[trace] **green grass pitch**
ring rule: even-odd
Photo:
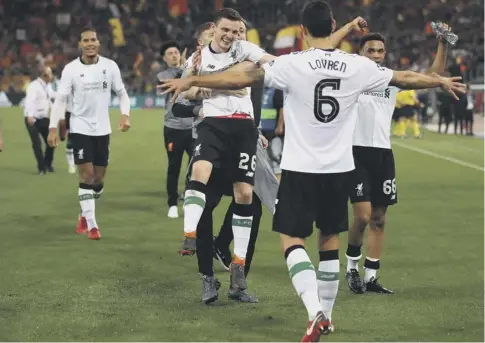
[[[74,233],[79,208],[76,176],[68,175],[63,144],[55,153],[56,174],[36,177],[34,160],[21,109],[0,109],[0,118],[3,127],[5,146],[0,158],[0,341],[299,341],[306,327],[306,311],[291,285],[277,235],[271,231],[271,215],[265,209],[253,268],[248,279],[250,291],[259,297],[261,303],[253,305],[237,304],[227,299],[228,274],[219,269],[217,274],[223,284],[218,302],[209,308],[200,302],[200,283],[195,258],[182,258],[177,254],[183,231],[183,219],[171,220],[167,218],[165,183],[167,161],[163,143],[161,110],[132,110],[132,129],[129,133],[113,132],[111,147],[111,156],[104,195],[96,204],[97,217],[103,237],[101,241],[91,241]],[[349,291],[344,278],[346,235],[342,236],[341,255],[341,282],[333,317],[337,332],[321,341],[484,341],[484,174],[478,170],[395,146],[399,204],[390,209],[380,275],[382,283],[396,292],[390,296],[370,294],[356,295]],[[423,140],[404,140],[399,142],[483,167],[483,141],[465,137],[443,136],[427,132]],[[228,204],[226,200],[215,213],[217,231]],[[316,240],[314,234],[307,244],[313,260],[317,264]],[[113,110],[113,127],[117,128],[118,112]]]

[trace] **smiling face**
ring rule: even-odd
[[[221,18],[216,24],[214,40],[215,43],[220,50],[226,52],[230,49],[232,44],[235,40],[239,38],[240,32],[240,25],[241,25],[239,20],[230,20],[226,18]]]
[[[83,56],[91,58],[96,56],[99,52],[100,43],[97,37],[97,36],[96,32],[92,31],[86,31],[81,34],[81,35],[79,43],[79,47],[81,48]]]

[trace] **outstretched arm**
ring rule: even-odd
[[[456,93],[465,94],[465,85],[459,82],[462,77],[455,77],[445,78],[433,73],[432,76],[409,71],[393,71],[393,76],[389,84],[404,89],[423,89],[440,87],[444,90],[449,93],[457,100],[458,100]]]

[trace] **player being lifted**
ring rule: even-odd
[[[69,94],[73,94],[73,101],[69,135],[72,143],[76,165],[79,171],[79,185],[78,192],[81,209],[76,232],[80,234],[88,232],[89,239],[98,240],[101,236],[95,216],[95,200],[102,195],[105,174],[109,159],[109,146],[111,130],[109,114],[109,106],[112,89],[119,96],[121,113],[120,124],[121,131],[126,132],[130,127],[129,115],[130,111],[130,101],[122,80],[119,66],[112,60],[98,55],[100,45],[95,28],[86,28],[81,31],[79,45],[82,51],[82,56],[67,64],[62,72],[60,86],[52,110],[48,141],[51,146],[58,146],[57,126],[59,121],[64,115]]]
[[[394,293],[378,283],[376,274],[380,266],[380,260],[383,244],[387,207],[397,203],[397,191],[395,177],[395,164],[390,141],[392,117],[399,88],[391,85],[382,92],[364,92],[359,96],[358,105],[358,117],[353,139],[353,153],[355,165],[350,188],[350,199],[353,206],[353,221],[348,236],[346,279],[349,287],[354,293],[362,293],[366,291],[381,293]],[[385,47],[385,39],[380,33],[369,33],[361,38],[360,45],[360,55],[368,58],[380,65],[384,62],[386,52]],[[435,59],[427,74],[442,73],[446,67],[447,44],[444,39],[439,39],[438,47]],[[363,283],[358,270],[358,263],[361,256],[361,249],[364,233],[368,224],[367,255],[364,263],[365,273]],[[351,29],[348,25],[346,31],[341,30],[332,36],[336,45]]]
[[[301,21],[303,34],[311,48],[306,51],[282,56],[254,71],[244,72],[227,72],[167,81],[160,87],[176,94],[192,86],[228,89],[240,89],[264,79],[266,85],[283,90],[287,96],[285,100],[285,146],[281,163],[282,175],[273,223],[273,230],[280,233],[282,247],[293,284],[307,309],[309,321],[303,341],[318,341],[320,335],[328,332],[331,325],[331,315],[338,288],[339,262],[338,257],[339,231],[346,218],[350,173],[354,168],[352,152],[352,137],[357,117],[358,96],[364,91],[384,91],[390,84],[405,89],[415,89],[440,87],[451,93],[458,92],[462,93],[464,85],[457,82],[460,78],[443,78],[436,75],[430,76],[407,71],[395,71],[382,67],[365,57],[347,54],[334,48],[330,36],[336,24],[329,6],[325,1],[314,0],[307,3],[302,11]],[[315,221],[320,230],[320,261],[317,275],[304,246],[305,240],[312,232]]]
[[[252,117],[253,109],[249,95],[239,97],[223,94],[219,94],[203,100],[203,112],[204,120],[198,125],[198,137],[195,143],[191,180],[185,194],[184,213],[184,242],[182,250],[195,250],[196,236],[196,228],[205,207],[207,186],[213,167],[218,167],[223,159],[228,161],[232,176],[235,204],[233,210],[234,254],[231,266],[231,287],[244,291],[247,287],[244,271],[244,267],[252,223],[252,201],[258,132]],[[264,63],[274,58],[252,43],[236,39],[239,35],[240,23],[243,19],[237,11],[227,8],[217,12],[215,20],[215,35],[210,44],[201,51],[201,61],[200,74],[207,74],[225,70],[236,64],[246,60],[256,63]]]

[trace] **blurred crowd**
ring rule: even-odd
[[[165,40],[176,39],[191,51],[195,44],[193,34],[197,25],[210,20],[215,9],[223,6],[237,8],[254,29],[255,40],[270,53],[278,53],[277,37],[282,30],[298,23],[298,12],[305,0],[68,0],[0,0],[0,88],[6,92],[23,92],[34,75],[39,64],[49,65],[59,75],[64,65],[78,55],[77,47],[79,30],[86,25],[96,27],[102,46],[101,54],[116,60],[120,66],[129,94],[154,93],[155,75],[164,67],[158,51]],[[436,39],[430,28],[430,21],[446,21],[461,38],[451,53],[450,63],[452,70],[458,70],[468,82],[475,80],[483,81],[483,66],[484,6],[482,0],[330,0],[338,25],[342,25],[358,15],[364,16],[368,21],[371,30],[383,33],[387,38],[387,64],[394,68],[422,71],[429,66],[436,48]],[[356,52],[358,37],[350,37],[340,48],[349,52]]]

